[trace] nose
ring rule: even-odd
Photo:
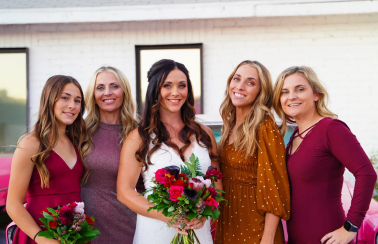
[[[179,94],[178,89],[177,87],[173,87],[171,91],[171,93],[173,96],[177,96]]]
[[[110,87],[105,87],[105,91],[104,95],[111,95],[112,91],[111,93]]]
[[[236,89],[243,90],[244,90],[244,82],[239,82],[236,87],[238,88]]]
[[[295,92],[289,92],[288,100],[289,98],[289,100],[293,100],[297,98],[297,97]]]

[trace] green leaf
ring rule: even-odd
[[[57,227],[57,232],[60,237],[62,234],[61,227]]]
[[[48,220],[45,218],[39,218],[39,220],[43,223],[46,228],[47,228],[48,224]]]
[[[217,217],[218,219],[220,215],[220,211],[216,208],[215,208],[212,213],[213,214],[213,218],[217,219]]]
[[[172,205],[170,208],[169,207],[167,211],[169,212],[173,212],[175,209]]]
[[[89,231],[85,233],[82,234],[83,237],[87,237],[96,235],[100,234],[100,231],[96,229],[95,230]]]
[[[212,216],[213,216],[213,214],[210,210],[206,209],[203,211],[203,215]]]
[[[71,234],[72,233],[68,233],[64,235],[63,234],[63,238],[68,239]]]
[[[190,221],[197,216],[197,213],[191,212],[189,212],[188,216],[190,220]]]
[[[53,216],[52,216],[49,214],[45,212],[43,212],[43,216],[48,220],[53,220]]]
[[[84,244],[89,242],[97,238],[97,236],[90,236],[88,237],[83,237],[78,239],[76,243],[77,244]]]
[[[57,215],[57,212],[52,208],[47,208],[48,211],[54,215]]]
[[[47,238],[50,239],[51,239],[55,238],[54,233],[55,232],[51,231],[47,230],[48,231],[42,231],[38,233],[38,236],[42,236]]]

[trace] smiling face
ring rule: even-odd
[[[261,86],[257,69],[247,64],[239,67],[232,78],[229,87],[229,95],[231,99],[233,105],[238,108],[250,108],[258,95],[260,91]]]
[[[100,112],[100,116],[105,113],[120,113],[121,107],[123,103],[124,96],[124,92],[119,82],[114,74],[110,72],[102,72],[97,75],[94,92],[95,101],[99,108]]]
[[[175,113],[180,112],[181,108],[185,102],[187,98],[188,94],[188,89],[187,78],[185,74],[180,70],[176,68],[169,73],[161,88],[160,92],[161,98],[160,105],[160,113],[164,112]]]
[[[280,102],[284,113],[296,120],[306,116],[310,116],[316,112],[316,108],[315,103],[319,98],[318,94],[314,93],[312,88],[307,79],[301,73],[295,73],[290,75],[285,78],[283,86],[281,90]]]
[[[62,93],[60,95],[54,105],[54,112],[59,128],[65,129],[66,126],[72,124],[80,113],[82,99],[81,95],[80,90],[77,86],[72,83],[68,83],[63,89]]]

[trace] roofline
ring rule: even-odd
[[[262,0],[263,1],[236,2],[196,3],[184,4],[180,4],[117,6],[86,7],[64,8],[40,8],[18,9],[0,9],[0,25],[42,24],[61,23],[114,22],[141,21],[168,20],[201,19],[230,18],[261,17],[304,16],[330,15],[378,13],[378,1],[358,0],[351,1],[335,0],[315,0],[304,2],[299,0],[283,1],[277,2]]]

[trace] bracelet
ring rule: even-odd
[[[33,240],[35,243],[35,238],[37,237],[40,232],[42,232],[42,230],[41,230],[37,232],[34,237]]]

